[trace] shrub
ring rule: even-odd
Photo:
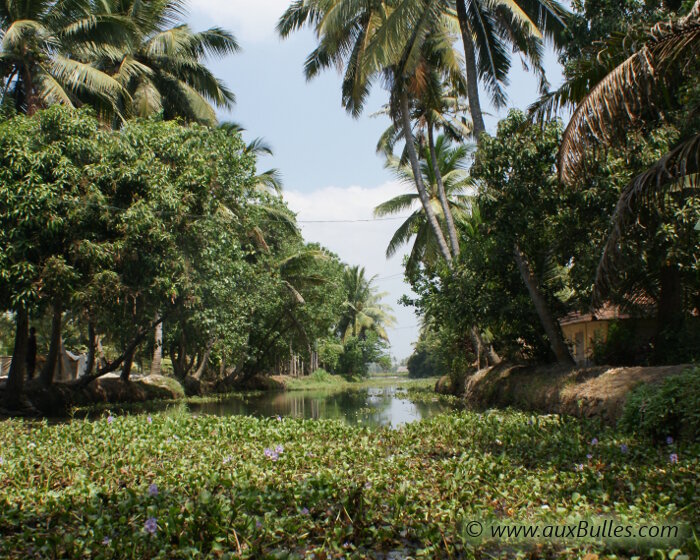
[[[311,373],[310,377],[313,381],[322,382],[328,381],[332,377],[331,374],[324,369],[320,368]]]
[[[619,366],[626,365],[645,365],[648,361],[649,347],[648,340],[641,340],[634,323],[613,321],[610,325],[606,338],[595,337],[592,356],[594,364]]]
[[[700,365],[678,375],[667,378],[661,384],[655,385],[644,384],[632,391],[627,399],[619,426],[624,430],[657,440],[662,440],[669,436],[676,438],[694,439],[700,442]]]

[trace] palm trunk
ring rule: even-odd
[[[60,363],[61,345],[62,313],[60,302],[54,302],[53,310],[51,336],[47,360],[40,374],[40,379],[43,385],[48,386],[52,384],[54,377],[56,366]]]
[[[404,135],[406,142],[406,147],[409,157],[418,193],[428,221],[436,238],[440,251],[444,257],[450,269],[452,268],[452,255],[446,242],[443,232],[433,211],[430,202],[422,177],[418,156],[415,147],[415,140],[412,134],[408,98],[406,91],[402,90],[400,94],[401,114]]]
[[[5,392],[5,401],[10,408],[17,409],[22,408],[22,402],[24,390],[24,381],[26,373],[26,364],[29,329],[28,314],[26,309],[22,304],[17,308],[15,320],[16,322],[14,349]]]
[[[437,185],[439,198],[447,226],[452,253],[455,258],[459,256],[460,250],[458,236],[453,217],[447,198],[442,177],[437,160],[432,123],[428,122],[428,139],[433,171],[434,172]]]
[[[25,62],[24,69],[24,82],[23,86],[25,91],[26,115],[30,116],[34,115],[39,108],[39,100],[34,90],[34,81],[29,66]]]
[[[478,80],[478,74],[475,49],[466,9],[465,0],[457,0],[456,4],[459,23],[465,54],[465,60],[467,84],[467,95],[469,103],[469,107],[472,120],[474,135],[478,142],[480,136],[485,130],[485,125],[479,97]]]
[[[543,328],[549,339],[551,348],[560,364],[572,365],[575,363],[571,356],[569,349],[565,342],[560,328],[554,319],[543,296],[525,255],[521,251],[517,243],[514,243],[514,255],[515,261],[538,315]]]
[[[161,375],[162,369],[163,343],[163,325],[161,321],[155,326],[154,341],[154,351],[150,371],[150,375]],[[158,315],[156,315],[156,320],[158,320]]]

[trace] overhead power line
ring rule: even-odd
[[[393,217],[372,218],[364,219],[339,219],[317,220],[294,220],[298,224],[325,224],[348,223],[366,223],[390,221],[405,220],[411,216],[395,216]],[[95,208],[117,212],[126,212],[133,209],[131,207],[127,208],[75,199],[64,199],[59,202],[63,204],[74,204],[82,206],[90,206]],[[188,218],[199,219],[212,218],[211,214],[202,214],[184,213],[180,215]],[[152,213],[158,215],[171,215],[178,214],[177,210],[168,211],[166,210],[152,210]],[[275,219],[266,218],[260,221],[269,223],[288,222],[281,218]]]

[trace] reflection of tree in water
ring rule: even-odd
[[[351,424],[361,424],[371,426],[394,425],[432,416],[437,413],[449,410],[448,406],[438,402],[422,401],[412,402],[404,391],[389,386],[358,391],[329,392],[325,391],[298,391],[275,393],[266,393],[247,396],[235,396],[216,402],[195,404],[191,407],[193,412],[218,415],[248,415],[264,417],[280,416],[313,419],[335,419],[344,420]]]

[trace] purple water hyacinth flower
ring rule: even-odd
[[[148,488],[148,494],[153,497],[154,497],[158,495],[158,488],[156,484],[154,483],[152,483]]]
[[[106,546],[110,544],[111,542],[111,538],[107,536],[106,535],[102,541],[102,544]]]
[[[274,452],[273,452],[270,457],[270,458],[272,461],[276,461],[280,458],[279,457],[278,453]]]
[[[108,424],[112,424],[114,420],[114,417],[111,415],[109,415],[107,419]]]
[[[677,453],[672,453],[669,458],[671,463],[674,464],[678,463],[679,458]]]
[[[146,521],[144,525],[144,528],[149,534],[154,535],[157,531],[157,520],[155,517],[151,517],[146,520]]]
[[[302,508],[300,513],[303,515],[309,515],[309,509],[305,507],[303,508]]]
[[[284,447],[281,445],[277,445],[276,450],[275,448],[276,453],[280,454],[284,452]]]
[[[673,437],[669,436],[666,439],[667,446],[668,445],[672,445],[674,441]]]
[[[594,437],[591,441],[590,444],[594,446],[598,445],[599,442],[597,438]]]
[[[628,446],[626,444],[622,444],[620,447],[620,449],[623,454],[627,454],[629,450]]]
[[[231,456],[227,456],[223,458],[223,464],[226,464],[232,461],[232,457]]]
[[[149,416],[147,418],[147,423],[151,424],[152,422],[152,418],[153,417]]]
[[[4,463],[4,459],[1,455],[0,457],[0,465],[3,465]]]
[[[268,458],[270,458],[272,455],[272,450],[269,448],[265,448],[264,451],[264,455]]]
[[[586,456],[588,460],[591,460],[593,457],[593,455],[589,453],[590,454],[586,454],[588,455]]]

